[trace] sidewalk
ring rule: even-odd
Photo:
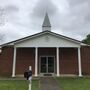
[[[60,90],[60,88],[57,83],[55,79],[52,77],[44,77],[40,78],[40,90]]]

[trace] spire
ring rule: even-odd
[[[44,31],[48,30],[51,31],[51,26],[49,18],[47,13],[46,13],[42,27],[43,32]]]

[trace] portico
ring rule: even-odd
[[[18,49],[22,48],[22,52],[20,53],[24,53],[23,50],[26,49],[34,49],[30,52],[34,55],[32,55],[33,57],[34,74],[33,72],[34,76],[36,76],[40,75],[41,72],[40,71],[41,67],[40,69],[41,66],[39,65],[41,65],[40,60],[41,58],[39,57],[48,57],[50,56],[55,58],[54,65],[54,75],[59,76],[60,76],[62,72],[60,71],[62,71],[60,67],[61,62],[60,58],[61,60],[62,55],[59,54],[62,54],[61,50],[66,49],[68,49],[68,51],[71,47],[72,51],[74,49],[76,49],[78,56],[77,54],[78,70],[78,75],[81,76],[82,76],[81,63],[80,45],[80,43],[72,40],[72,41],[67,40],[67,39],[60,36],[56,36],[58,35],[49,31],[44,31],[46,32],[38,33],[40,34],[33,36],[35,37],[31,37],[31,38],[24,41],[22,41],[15,43],[14,48],[13,66],[12,73],[12,77],[15,77],[16,73],[17,69],[16,71],[17,57],[21,57],[16,53],[18,53]],[[74,58],[74,56],[72,60],[73,62]],[[30,57],[32,56],[27,56]],[[74,73],[69,73],[72,74]],[[52,54],[53,53],[55,54]],[[63,55],[64,57],[64,54]],[[63,63],[63,60],[62,61]]]

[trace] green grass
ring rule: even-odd
[[[32,90],[39,90],[39,80],[33,80],[32,83]]]
[[[58,83],[62,90],[90,90],[90,77],[84,78],[68,78],[62,77],[64,78],[57,78]]]
[[[22,80],[0,80],[0,90],[28,90],[28,81]],[[32,90],[38,90],[39,85],[38,84],[39,81],[37,80],[33,80],[32,83]]]
[[[57,81],[61,89],[62,90],[90,90],[90,77],[84,78],[86,77],[82,78],[74,78],[66,77],[68,78],[64,77],[59,77],[61,78],[56,78]],[[28,90],[28,81],[24,80],[0,80],[0,90]],[[39,80],[33,80],[32,83],[32,90],[39,90]]]

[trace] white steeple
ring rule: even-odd
[[[51,31],[51,26],[49,18],[47,13],[46,13],[42,27],[43,32],[44,31],[49,30],[47,31]]]

